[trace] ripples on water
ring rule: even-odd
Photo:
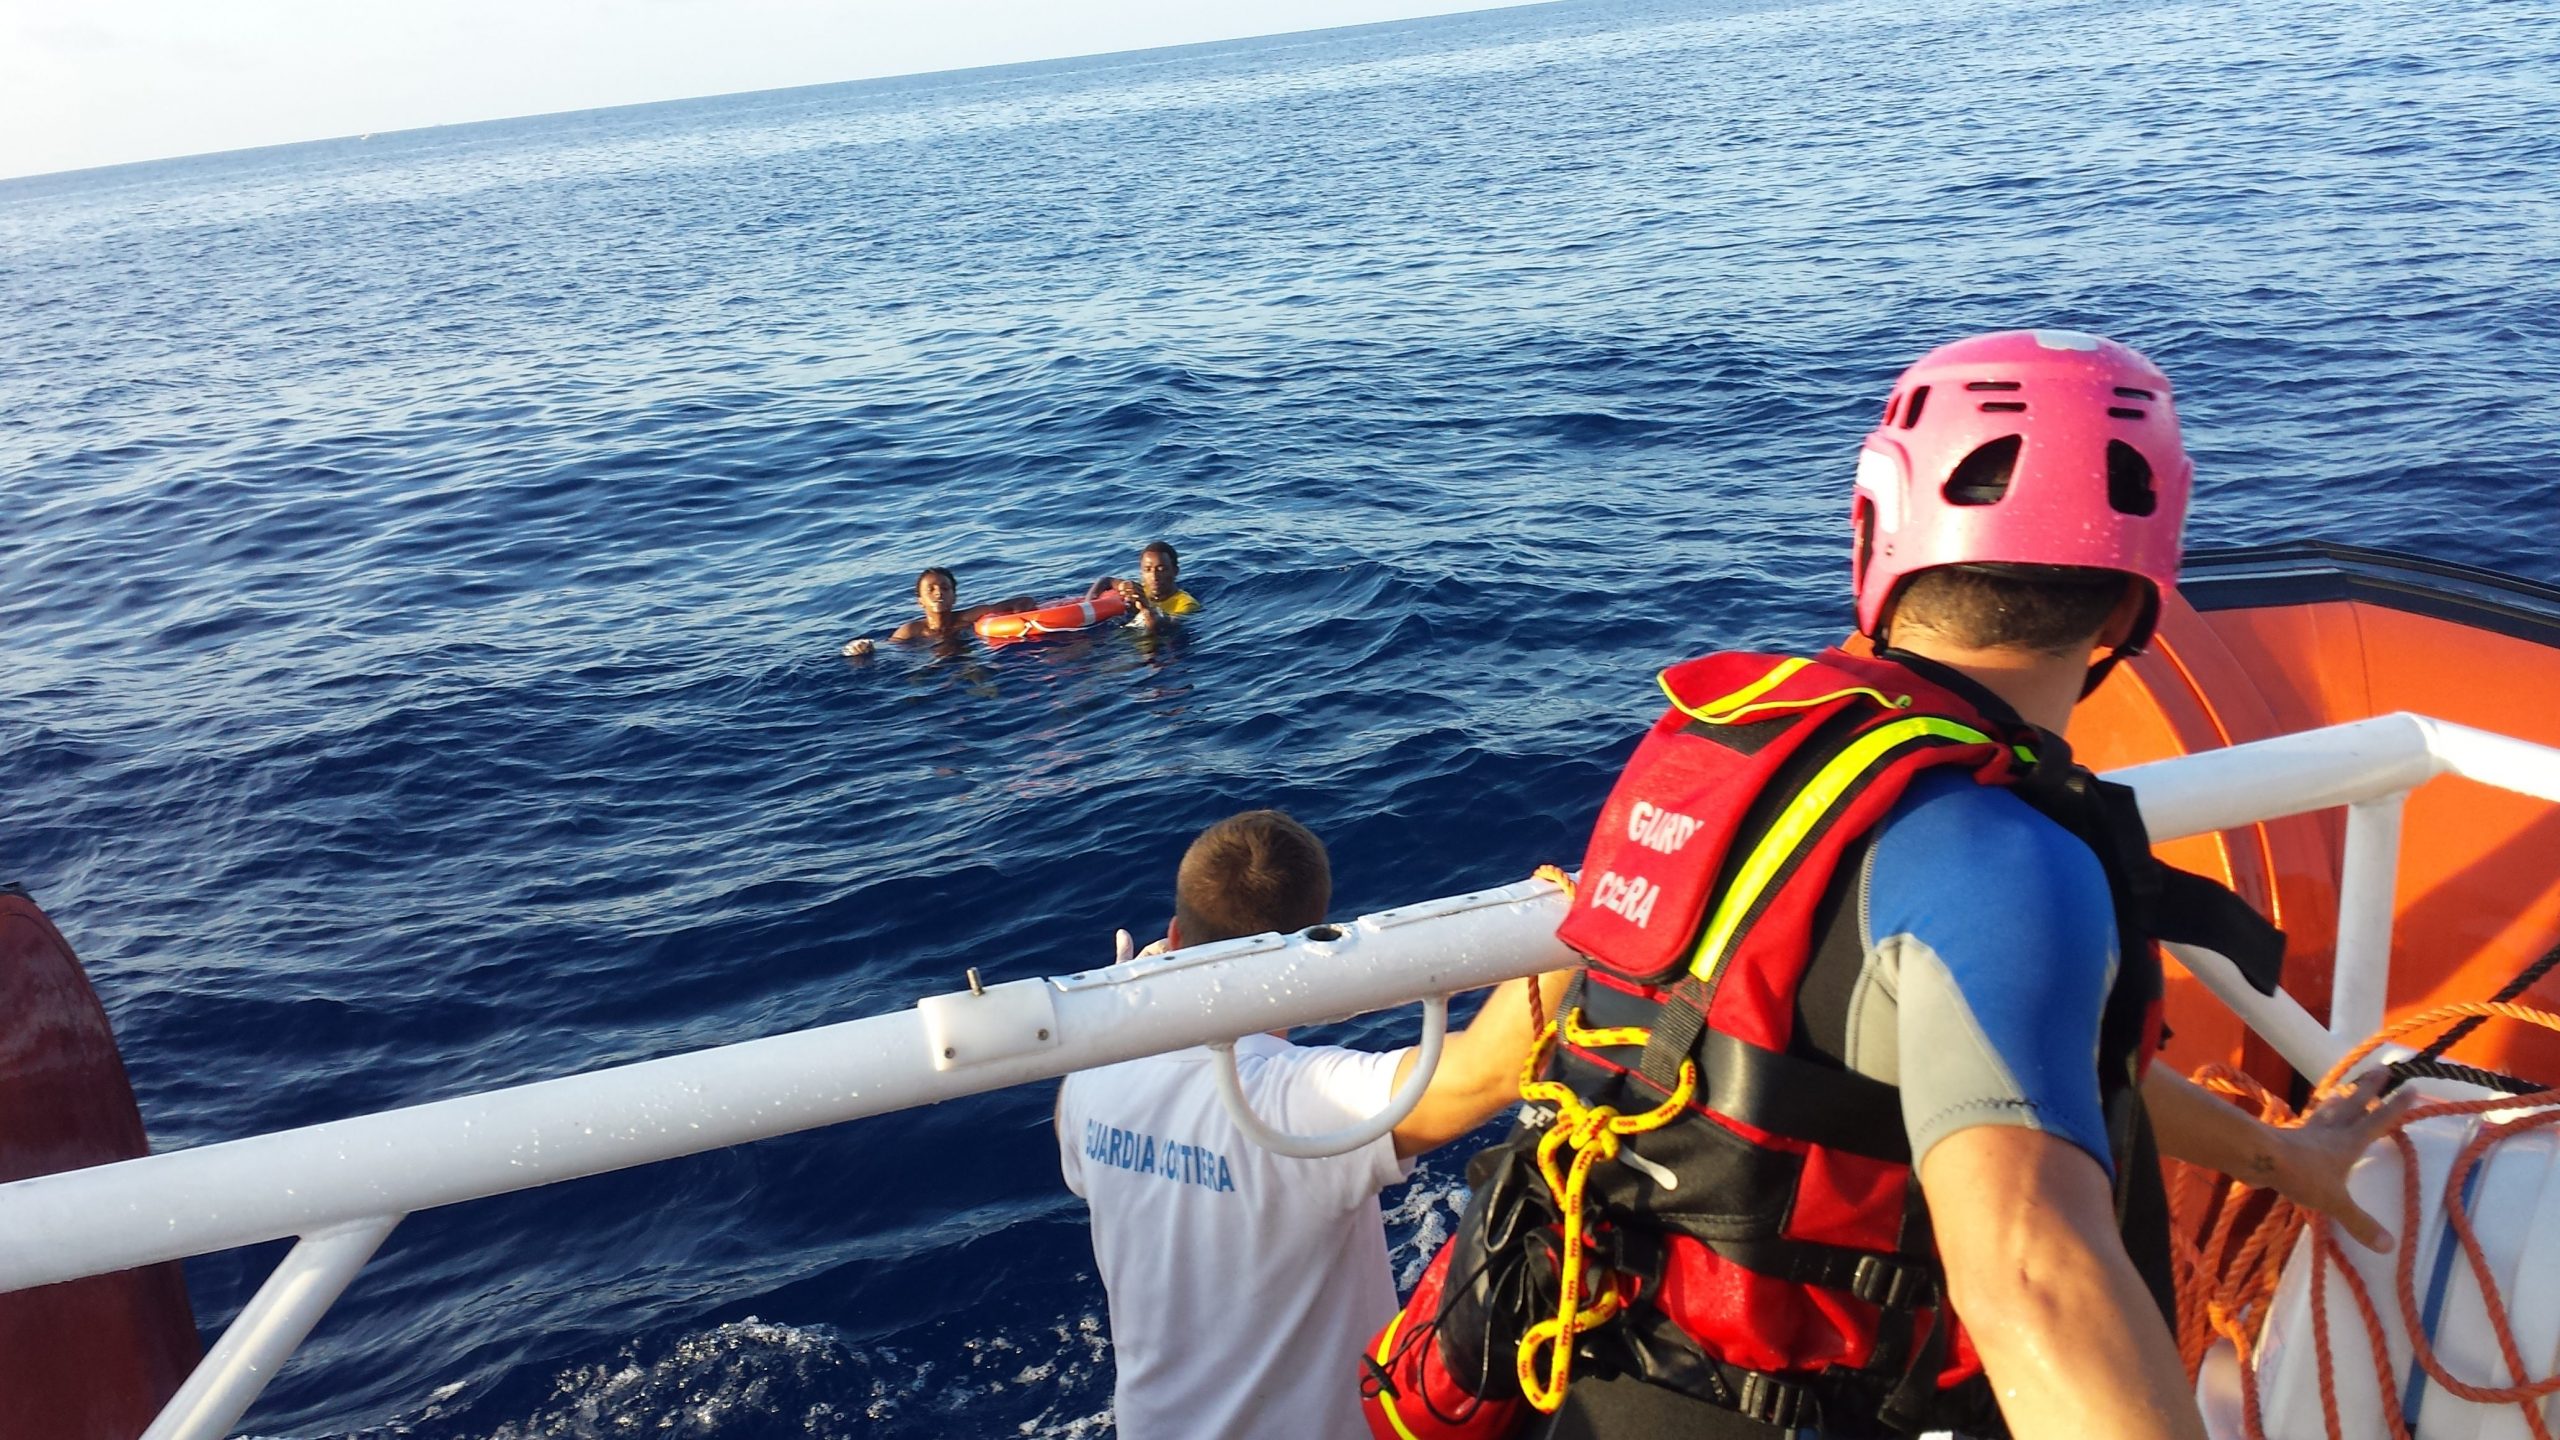
[[[1845,628],[1844,496],[1855,442],[1896,365],[1938,340],[1997,324],[2082,324],[2141,343],[2173,372],[2203,472],[2197,539],[2351,538],[2560,579],[2549,545],[2560,350],[2560,10],[2522,2],[2471,12],[2363,0],[2283,6],[1577,4],[1248,44],[392,136],[0,184],[0,625],[0,869],[36,888],[109,997],[158,1143],[188,1145],[900,1007],[976,966],[1002,979],[1087,966],[1116,926],[1157,924],[1187,834],[1245,804],[1285,805],[1332,841],[1344,914],[1509,879],[1572,856],[1664,660],[1719,644],[1807,645]],[[1101,1434],[1111,1375],[1079,1208],[1057,1185],[1044,1086],[410,1219],[251,1419],[268,1434],[454,1437]],[[966,595],[1075,588],[1163,534],[1209,609],[1183,637],[847,664],[837,644],[895,621],[916,568],[954,564]],[[1390,1201],[1407,1271],[1447,1224],[1457,1164],[1443,1159]],[[202,1318],[226,1318],[275,1256],[268,1246],[192,1267]],[[1381,1044],[1409,1020],[1346,1027]]]

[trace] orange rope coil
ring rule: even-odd
[[[2306,1234],[2311,1251],[2310,1299],[2314,1350],[2326,1436],[2343,1440],[2329,1332],[2326,1275],[2335,1266],[2363,1324],[2381,1389],[2381,1409],[2393,1440],[2409,1440],[2410,1432],[2394,1386],[2387,1325],[2359,1273],[2348,1263],[2334,1224],[2283,1199],[2183,1162],[2170,1162],[2176,1241],[2179,1351],[2192,1379],[2217,1336],[2232,1343],[2242,1375],[2243,1423],[2248,1440],[2266,1440],[2256,1372],[2256,1343],[2276,1294],[2285,1258]],[[2405,1128],[2426,1119],[2512,1110],[2531,1112],[2485,1126],[2458,1152],[2444,1185],[2452,1195],[2493,1146],[2520,1133],[2560,1125],[2560,1087],[2531,1094],[2420,1104],[2393,1120],[2384,1135],[2401,1153],[2403,1211],[2395,1257],[2395,1296],[2419,1366],[2448,1393],[2476,1403],[2518,1405],[2535,1440],[2554,1440],[2540,1400],[2560,1391],[2560,1373],[2528,1380],[2507,1307],[2468,1215],[2458,1203],[2445,1206],[2446,1221],[2478,1284],[2511,1384],[2482,1386],[2453,1376],[2425,1334],[2416,1288],[2414,1231],[2423,1212],[2417,1151]],[[2314,1105],[2344,1089],[2345,1078],[2381,1045],[2415,1032],[2469,1018],[2501,1018],[2560,1032],[2560,1015],[2506,1001],[2449,1003],[2387,1026],[2344,1056],[2316,1086]],[[2226,1065],[2198,1070],[2195,1082],[2274,1125],[2297,1126],[2305,1119],[2253,1078]]]
[[[1534,975],[1525,978],[1523,983],[1527,986],[1533,1051],[1546,1030],[1547,1024],[1540,977]],[[1576,878],[1558,865],[1550,863],[1538,866],[1533,872],[1532,879],[1551,881],[1561,889],[1569,905],[1578,897]],[[1534,1068],[1529,1078],[1534,1078]]]

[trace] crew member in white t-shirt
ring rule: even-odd
[[[1314,1161],[1277,1156],[1244,1139],[1222,1108],[1206,1047],[1070,1074],[1062,1083],[1056,1117],[1066,1184],[1087,1200],[1117,1366],[1116,1425],[1122,1440],[1277,1437],[1358,1440],[1367,1434],[1358,1406],[1358,1352],[1397,1308],[1377,1192],[1408,1175],[1412,1156],[1467,1135],[1512,1101],[1531,1038],[1530,984],[1539,985],[1541,1013],[1554,1014],[1571,972],[1495,989],[1470,1027],[1449,1036],[1425,1097],[1393,1132],[1349,1154]],[[1329,866],[1322,842],[1287,814],[1264,809],[1236,815],[1202,832],[1186,853],[1177,876],[1176,913],[1161,949],[1321,924],[1330,900]],[[1299,1134],[1335,1129],[1378,1113],[1414,1062],[1412,1053],[1297,1046],[1276,1035],[1249,1035],[1234,1045],[1244,1091],[1265,1123]]]

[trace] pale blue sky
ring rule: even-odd
[[[112,0],[0,0],[0,178],[344,135],[1279,33],[1486,8],[1519,0],[774,0]]]

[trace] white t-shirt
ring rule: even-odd
[[[1088,1202],[1095,1255],[1106,1289],[1117,1370],[1116,1423],[1123,1440],[1274,1437],[1366,1440],[1358,1403],[1359,1353],[1397,1307],[1377,1192],[1410,1172],[1386,1135],[1347,1155],[1315,1160],[1276,1156],[1242,1137],[1219,1102],[1209,1049],[1198,1048],[1068,1075],[1060,1090],[1059,1134],[1065,1183]],[[1266,1124],[1296,1134],[1336,1129],[1384,1108],[1401,1054],[1300,1046],[1256,1034],[1235,1043],[1242,1089]]]

